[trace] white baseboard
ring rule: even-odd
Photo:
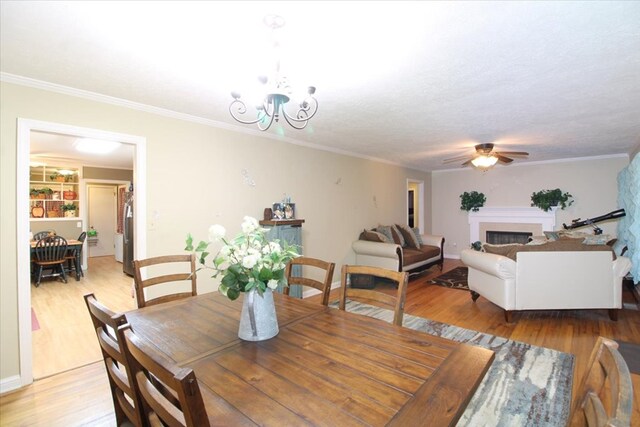
[[[0,380],[0,395],[17,389],[21,387],[22,383],[21,379],[19,375],[15,375],[10,377],[4,378]]]

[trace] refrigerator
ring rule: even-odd
[[[133,201],[133,192],[125,192],[123,211],[124,226],[123,229],[123,272],[130,276],[134,276],[134,269],[133,265],[134,255],[134,234]]]

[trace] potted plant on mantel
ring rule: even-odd
[[[539,208],[546,212],[550,210],[553,207],[559,207],[563,210],[568,206],[572,205],[574,201],[571,194],[567,192],[563,192],[558,188],[551,190],[542,190],[531,194],[531,205]]]
[[[461,201],[461,210],[478,212],[479,208],[483,206],[486,201],[485,195],[476,191],[472,191],[470,192],[465,192],[460,195]]]
[[[65,217],[75,217],[76,215],[77,206],[76,205],[72,203],[67,203],[69,204],[63,204],[61,207]]]

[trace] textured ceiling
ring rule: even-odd
[[[294,84],[316,86],[319,111],[306,130],[298,131],[285,125],[273,127],[267,132],[287,140],[380,159],[423,170],[449,169],[456,166],[442,163],[447,158],[473,152],[474,144],[492,142],[501,150],[530,152],[529,159],[521,162],[629,153],[640,141],[640,2],[132,2],[0,2],[0,66],[4,79],[20,76],[84,90],[183,113],[246,131],[255,127],[237,124],[229,115],[230,92],[263,73],[271,39],[261,20],[266,14],[277,13],[288,21],[279,34],[282,47],[282,68]]]

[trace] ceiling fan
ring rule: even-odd
[[[486,169],[490,168],[498,162],[505,164],[509,164],[514,160],[510,157],[525,157],[530,154],[526,152],[508,151],[494,152],[494,143],[484,143],[475,146],[476,153],[472,155],[467,155],[446,159],[442,163],[451,163],[466,159],[468,159],[460,165],[464,167],[470,164],[477,168]]]

